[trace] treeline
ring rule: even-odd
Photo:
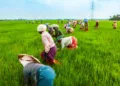
[[[112,15],[114,16],[110,16],[110,20],[120,20],[120,15]]]

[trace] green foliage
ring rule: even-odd
[[[99,29],[95,29],[94,26],[95,22],[90,20],[89,25],[89,31],[87,32],[81,31],[78,24],[76,28],[75,27],[75,32],[72,34],[66,34],[64,27],[63,29],[64,24],[60,24],[60,28],[63,32],[65,36],[71,36],[69,35],[75,36],[78,40],[78,49],[74,50],[63,49],[63,50],[57,52],[55,59],[59,60],[61,63],[61,65],[54,65],[52,66],[56,72],[57,75],[55,81],[55,86],[120,86],[120,34],[120,26],[115,30],[111,27],[113,22],[109,21],[100,21],[100,25]],[[22,69],[23,69],[22,65],[18,62],[17,56],[18,54],[23,53],[31,54],[38,58],[41,62],[43,62],[40,56],[40,52],[44,49],[41,41],[41,37],[39,33],[36,30],[38,24],[26,24],[25,21],[0,21],[0,53],[1,51],[0,58],[0,86],[24,86],[23,79]],[[44,20],[43,23],[49,23],[54,24],[52,23],[57,23],[57,20]],[[118,25],[120,25],[120,21],[119,23],[118,21]]]
[[[120,15],[113,15],[113,17],[110,16],[110,20],[120,20]]]

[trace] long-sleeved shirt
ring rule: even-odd
[[[61,43],[62,49],[67,46],[71,45],[72,43],[72,36],[68,37],[62,38]]]
[[[48,53],[50,49],[51,48],[55,46],[55,44],[51,36],[48,32],[44,31],[42,34],[42,41],[44,45],[45,49],[45,52]]]
[[[36,75],[38,68],[42,67],[40,66],[45,66],[43,64],[35,63],[28,63],[24,68],[23,70],[24,76],[25,85],[28,86],[36,86],[37,81],[36,76]]]

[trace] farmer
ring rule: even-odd
[[[99,26],[99,21],[97,19],[95,26],[93,27],[98,28]]]
[[[63,38],[63,34],[60,30],[58,25],[56,24],[52,24],[50,27],[54,29],[55,32],[54,33],[53,37],[57,38],[56,39],[56,41],[61,38]]]
[[[84,28],[84,24],[85,26],[84,22],[81,21],[80,25],[80,29],[83,30]]]
[[[70,24],[68,23],[64,25],[64,29],[65,28],[67,33],[73,33],[74,31],[74,30],[71,26],[70,28]]]
[[[48,22],[46,25],[49,33],[52,37],[54,34],[54,29],[51,27],[50,26]]]
[[[51,36],[57,38],[57,37],[62,35],[62,33],[59,29],[59,26],[56,24],[48,25],[47,23],[46,25],[48,29],[48,33],[49,32]]]
[[[44,45],[45,50],[41,53],[41,58],[42,56],[43,60],[49,64],[51,64],[56,63],[54,64],[58,63],[57,60],[54,59],[54,58],[56,54],[56,46],[51,36],[46,30],[47,29],[46,25],[42,24],[41,24],[37,27],[37,31],[41,34],[42,38],[42,41]]]
[[[73,28],[76,28],[77,22],[78,21],[73,21]]]
[[[70,49],[76,49],[78,47],[77,44],[77,40],[74,36],[70,36],[68,37],[62,38],[58,40],[58,43],[61,43],[62,49],[65,47],[69,48]]]
[[[113,25],[112,23],[113,29],[115,29],[117,28],[117,21],[114,21]]]
[[[87,33],[88,29],[88,20],[86,19],[84,19],[85,26],[85,30]]]
[[[53,86],[53,83],[56,75],[53,69],[49,66],[48,66],[41,64],[39,60],[31,55],[25,54],[19,54],[18,57],[19,60],[21,64],[22,64],[24,68],[23,69],[24,76],[25,86]]]

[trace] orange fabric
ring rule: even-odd
[[[72,44],[67,47],[69,48],[77,48],[77,39],[74,37],[72,37]]]
[[[54,64],[61,64],[59,61],[54,59],[53,63],[54,61]]]

